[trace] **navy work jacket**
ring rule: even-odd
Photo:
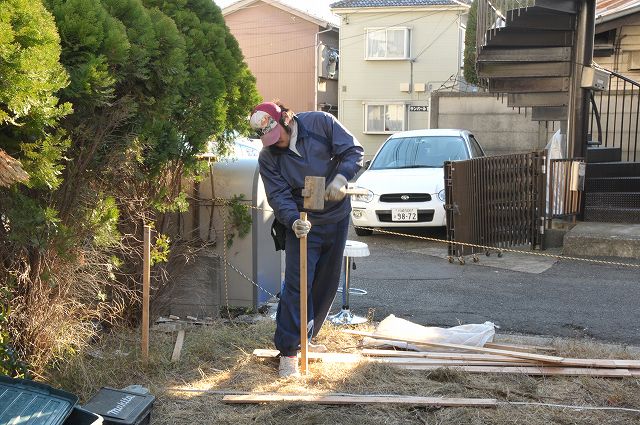
[[[299,212],[304,211],[302,192],[305,176],[324,176],[328,185],[337,174],[341,174],[351,181],[362,166],[364,151],[360,143],[345,127],[330,114],[319,111],[298,113],[294,117],[297,123],[298,129],[296,145],[299,155],[288,148],[282,149],[272,146],[263,148],[259,155],[259,169],[265,188],[268,201],[279,221],[290,229],[294,221],[299,218]],[[325,201],[325,209],[321,212],[309,211],[309,221],[313,224],[337,223],[350,213],[351,207],[349,196],[346,196],[342,201]]]

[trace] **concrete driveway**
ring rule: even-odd
[[[350,295],[351,311],[363,317],[371,310],[378,321],[390,314],[424,325],[448,327],[468,323],[493,322],[500,327],[500,333],[513,333],[552,336],[593,338],[602,341],[640,345],[640,268],[615,265],[606,265],[521,254],[505,253],[503,258],[480,256],[480,263],[473,263],[469,257],[464,265],[450,264],[446,258],[447,244],[374,232],[372,236],[358,238],[352,228],[348,238],[368,243],[370,256],[355,259],[357,269],[351,272],[350,286],[368,291],[366,295]],[[444,230],[418,230],[402,229],[393,231],[432,238],[446,239]],[[338,294],[331,313],[339,311],[342,303],[341,294]],[[625,259],[610,258],[611,261],[632,262]],[[556,250],[541,252],[552,254],[561,253]]]

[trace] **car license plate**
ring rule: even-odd
[[[395,208],[391,210],[392,214],[392,221],[417,221],[418,217],[417,208]]]

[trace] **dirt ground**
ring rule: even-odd
[[[157,398],[152,414],[152,424],[306,424],[551,424],[640,424],[640,413],[623,409],[640,410],[640,378],[611,379],[582,377],[532,377],[524,375],[471,374],[445,368],[432,371],[401,370],[388,365],[367,363],[351,364],[311,363],[309,376],[301,378],[278,379],[276,359],[257,359],[251,353],[256,348],[272,348],[273,321],[265,320],[255,324],[221,321],[205,326],[188,326],[180,361],[170,362],[176,336],[175,332],[152,331],[149,363],[145,365],[140,360],[138,334],[127,331],[114,332],[67,364],[61,365],[48,376],[50,383],[78,394],[84,402],[104,386],[119,388],[134,384],[145,385]],[[495,398],[501,403],[495,408],[431,408],[385,405],[332,406],[307,404],[274,403],[258,405],[230,405],[222,403],[223,394],[258,393],[317,394],[335,393],[483,398]],[[536,341],[554,347],[556,355],[585,358],[640,358],[635,348],[599,344],[589,340],[559,340]],[[355,352],[361,338],[341,332],[341,328],[326,324],[318,339],[334,352]],[[532,403],[599,407],[607,410],[591,410],[538,405]],[[509,343],[523,343],[523,337],[499,335],[495,341]],[[371,330],[371,325],[361,325],[360,330]]]

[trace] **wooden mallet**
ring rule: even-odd
[[[306,176],[304,189],[302,191],[304,210],[320,211],[324,210],[325,197],[324,199],[325,191],[325,177],[310,176]],[[341,190],[345,195],[366,195],[370,192],[365,189],[345,188]]]

